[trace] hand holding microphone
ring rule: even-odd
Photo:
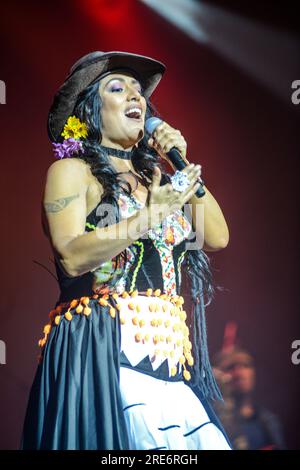
[[[158,153],[172,165],[172,167],[180,172],[190,164],[186,159],[186,143],[180,132],[180,131],[173,129],[157,117],[153,117],[146,120],[145,125],[146,130],[151,136],[148,142]],[[198,180],[201,185],[194,194],[198,197],[202,197],[206,194],[203,188],[204,183],[199,176]],[[185,184],[184,178],[177,178],[183,175],[176,173],[175,183],[180,184]],[[159,141],[157,135],[159,132]]]

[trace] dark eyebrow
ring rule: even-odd
[[[121,77],[115,77],[111,79],[106,83],[105,88],[106,88],[109,83],[114,80],[118,80],[122,82],[126,82],[124,81],[126,80]],[[137,80],[133,78],[132,77],[131,83],[136,83],[140,85],[141,86],[140,82]]]

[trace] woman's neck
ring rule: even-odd
[[[119,149],[117,148],[104,145],[100,144],[103,150],[109,158],[117,171],[130,171],[134,170],[134,168],[132,162],[132,157],[135,147],[134,147],[130,150]]]
[[[131,160],[132,155],[135,147],[126,150],[108,146],[101,144],[102,149],[108,154],[111,156],[114,156],[119,158],[123,160]]]
[[[109,154],[109,158],[114,168],[119,172],[125,172],[130,171],[134,172],[135,171],[131,160],[123,160],[118,157],[110,155]]]

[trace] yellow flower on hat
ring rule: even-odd
[[[65,139],[71,138],[76,139],[82,138],[86,138],[88,133],[87,125],[86,124],[81,122],[76,116],[70,116],[67,121],[61,134]]]

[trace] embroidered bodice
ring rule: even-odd
[[[146,235],[132,243],[126,250],[126,258],[122,257],[116,267],[116,257],[99,265],[96,269],[79,277],[69,278],[62,270],[59,263],[55,261],[59,284],[61,289],[60,301],[67,301],[72,297],[104,293],[112,289],[119,293],[136,289],[140,291],[145,291],[149,288],[158,289],[169,295],[180,294],[181,280],[181,267],[186,251],[186,241],[192,229],[190,222],[181,210],[176,210],[164,219],[160,224],[148,231]],[[131,195],[120,192],[119,203],[121,218],[128,218],[144,206]],[[88,216],[86,221],[85,232],[95,230],[99,219],[99,210],[100,203]]]

